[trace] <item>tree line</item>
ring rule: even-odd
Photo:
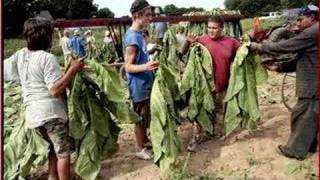
[[[235,10],[240,10],[241,13],[246,17],[254,17],[263,15],[267,12],[271,12],[280,10],[285,9],[296,8],[300,8],[302,7],[310,4],[317,5],[317,0],[225,0],[224,3],[226,9]]]
[[[27,19],[36,15],[42,10],[48,10],[54,19],[64,18],[65,19],[75,19],[100,18],[105,17],[114,18],[114,13],[108,8],[103,8],[99,9],[97,4],[93,4],[93,0],[5,0],[3,6],[3,37],[6,38],[21,35],[23,22]],[[225,0],[224,4],[226,9],[235,10],[240,10],[245,17],[251,17],[260,16],[267,12],[276,11],[281,9],[296,8],[302,7],[309,4],[317,5],[317,0]],[[202,8],[192,7],[186,8],[182,7],[182,8],[177,7],[173,4],[169,4],[160,9],[162,13],[168,15],[173,15],[177,16],[191,12],[198,11],[206,11]]]
[[[107,17],[114,18],[114,13],[108,8],[103,8],[99,9],[97,4],[93,4],[93,0],[7,0],[3,2],[3,32],[3,37],[6,38],[10,37],[14,37],[21,34],[23,27],[22,27],[25,20],[38,14],[43,10],[48,10],[53,18],[56,19],[62,18],[65,19],[83,19],[97,17]]]

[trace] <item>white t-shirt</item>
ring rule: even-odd
[[[70,54],[71,54],[71,52],[70,39],[68,37],[64,36],[63,36],[60,41],[60,46],[62,47],[63,55],[66,56]]]
[[[105,38],[104,36],[104,40],[103,40],[105,44],[105,45],[109,45],[107,44],[112,43],[112,39],[111,38],[106,36]]]
[[[156,45],[157,44],[148,43],[147,46],[147,51],[149,51],[153,49]],[[151,54],[149,54],[149,60],[154,60],[154,57],[155,53]]]
[[[31,51],[26,48],[23,48],[4,61],[4,81],[21,81],[22,89],[23,102],[26,108],[26,123],[27,127],[32,128],[38,127],[53,119],[58,118],[66,122],[67,120],[67,108],[63,99],[52,97],[49,91],[56,81],[63,77],[63,73],[57,61],[56,57],[52,54],[41,50]]]
[[[95,44],[94,43],[96,42],[94,36],[90,36],[86,38],[87,43]]]

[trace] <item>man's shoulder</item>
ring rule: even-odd
[[[237,49],[240,45],[240,41],[237,39],[233,37],[232,37],[227,36],[223,38],[223,41],[227,42],[229,44],[233,44]]]
[[[20,55],[18,54],[23,54],[27,53],[28,49],[29,48],[25,47],[23,48],[22,48],[18,50],[17,50],[15,54]]]
[[[38,59],[44,61],[49,61],[56,60],[56,56],[53,54],[49,52],[43,50],[39,50],[37,53],[38,58],[39,57]]]
[[[229,36],[224,36],[223,40],[225,40],[235,42],[239,42],[239,40],[233,37]]]
[[[54,54],[48,52],[43,50],[30,51],[26,46],[25,48],[23,48],[17,51],[15,54],[19,56],[25,56],[26,54],[30,54],[32,52],[34,56],[48,57],[50,58],[55,57]]]
[[[137,43],[143,40],[143,38],[142,34],[136,31],[128,30],[125,35],[125,41],[126,43],[130,43],[134,41],[135,42]]]
[[[83,38],[79,36],[73,36],[71,40],[76,40],[74,41],[78,40],[82,40]]]
[[[66,42],[70,41],[70,38],[66,37],[62,37],[61,40],[62,42]]]
[[[318,33],[319,29],[319,25],[317,21],[316,23],[315,23],[310,27],[305,30],[307,33]]]
[[[207,45],[213,42],[214,42],[210,37],[210,36],[206,34],[201,36],[200,35],[197,39],[196,37],[196,41],[202,44],[203,45]]]
[[[205,35],[207,34],[203,35],[202,35],[197,38],[199,41],[208,40],[210,39],[209,35]]]

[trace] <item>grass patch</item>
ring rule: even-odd
[[[11,39],[4,39],[3,46],[4,44],[4,49],[3,54],[4,58],[8,58],[10,56],[15,52],[20,49],[24,47],[26,47],[27,44],[25,40],[21,38],[15,38]]]
[[[315,171],[316,167],[313,166],[314,161],[313,157],[308,159],[304,161],[290,160],[289,161],[287,164],[285,174],[292,177],[302,178],[305,179],[314,180],[318,179],[318,178]]]
[[[284,18],[277,18],[273,19],[267,19],[261,20],[261,27],[264,29],[268,29],[272,27],[281,26],[285,23],[291,21],[290,19]],[[246,19],[242,19],[240,22],[240,23],[242,27],[243,33],[245,34],[249,32],[249,30],[253,28],[253,24],[254,20],[253,18],[248,18]]]

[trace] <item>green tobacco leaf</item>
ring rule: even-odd
[[[89,131],[86,135],[81,143],[80,147],[80,151],[75,164],[75,171],[83,178],[87,180],[95,180],[100,170],[101,166],[100,164],[101,160],[101,150],[102,148],[100,143],[102,136],[97,134],[94,130],[89,130]]]
[[[197,121],[207,132],[212,133],[213,128],[212,123],[213,112],[215,107],[214,102],[214,97],[213,93],[214,85],[212,70],[212,60],[211,56],[209,52],[205,47],[200,44],[197,44],[191,48],[187,65],[184,72],[181,83],[180,90],[180,94],[183,95],[190,91],[191,94],[188,100],[189,104],[188,113],[187,112],[188,118],[192,121]]]
[[[165,134],[164,130],[163,129],[163,125],[166,121],[168,111],[167,113],[166,103],[163,95],[160,89],[160,83],[158,78],[156,78],[154,82],[151,94],[151,101],[150,105],[151,111],[151,117],[150,128],[151,140],[153,148],[154,156],[154,161],[156,162],[161,158],[162,154],[162,142],[164,138]]]
[[[106,101],[108,109],[121,123],[135,123],[139,121],[139,117],[133,110],[130,105],[130,103],[127,97],[128,91],[127,93],[125,89],[119,75],[112,68],[108,66],[103,66],[96,62],[92,61],[89,66],[96,72],[94,75],[89,75],[86,77],[92,80],[99,88],[101,92],[103,92],[107,97],[107,101]]]
[[[84,108],[85,104],[85,90],[84,92],[85,87],[83,83],[82,76],[82,74],[78,73],[75,77],[73,81],[72,88],[68,101],[68,105],[69,123],[69,131],[72,137],[76,139],[80,139],[85,135],[86,129],[88,125],[88,116],[87,116]]]
[[[167,76],[172,76],[165,65],[162,64],[159,70],[155,80],[153,86],[151,94],[151,116],[150,129],[151,139],[153,147],[154,157],[154,162],[159,162],[161,171],[166,171],[170,169],[171,165],[175,162],[180,146],[180,141],[177,134],[176,129],[175,119],[177,118],[176,108],[174,102],[174,97],[175,91],[177,94],[177,85],[169,84],[170,83],[175,83],[167,81]]]
[[[303,171],[304,165],[302,162],[294,161],[290,161],[287,165],[286,174],[291,175],[295,175],[301,173],[302,169]]]
[[[13,130],[12,134],[10,135],[8,143],[4,147],[4,175],[5,179],[15,179],[19,177],[23,178],[29,175],[32,167],[40,165],[44,165],[48,158],[49,148],[49,144],[34,130],[29,129],[25,127],[25,121],[23,117],[18,124]]]
[[[262,67],[259,56],[253,52],[249,52],[248,47],[250,43],[248,36],[244,36],[244,42],[238,50],[234,60],[231,67],[231,75],[229,80],[229,84],[225,100],[227,103],[225,118],[226,133],[229,134],[234,130],[239,127],[243,127],[251,129],[256,127],[260,116],[258,102],[257,87],[258,83],[262,83],[266,81],[267,77],[266,70]]]
[[[103,66],[97,62],[93,61],[90,61],[89,66],[95,73],[91,78],[93,79],[93,80],[107,96],[108,100],[115,102],[123,102],[126,97],[126,94],[123,87],[123,83],[122,83],[119,75],[115,70],[108,66]]]

